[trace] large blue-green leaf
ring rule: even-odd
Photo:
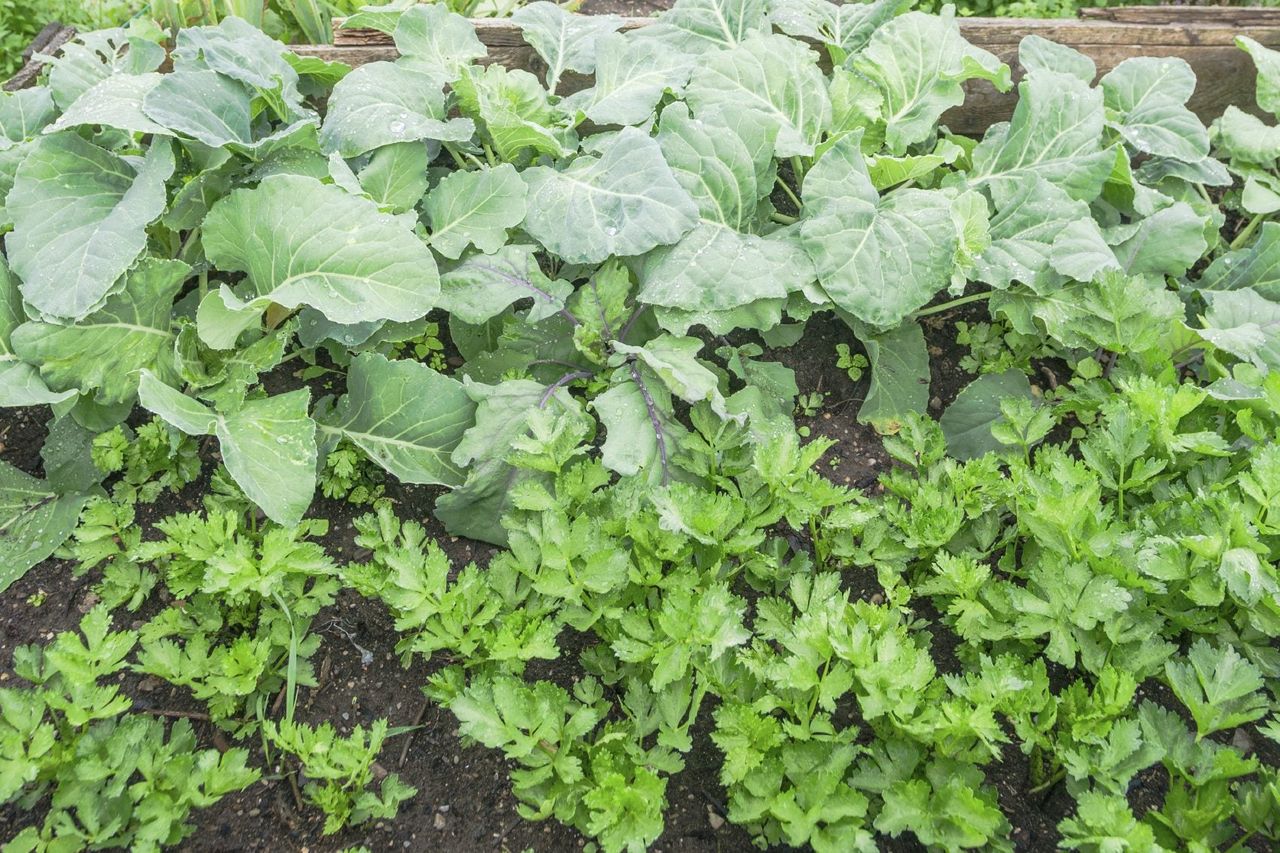
[[[813,155],[816,145],[831,119],[831,104],[825,79],[817,66],[818,56],[803,43],[780,35],[753,35],[734,49],[706,56],[695,68],[685,93],[696,117],[703,110],[749,110],[759,113],[777,130],[776,150],[779,157]]]
[[[909,0],[876,0],[858,3],[833,3],[826,0],[786,0],[772,4],[769,12],[770,20],[776,27],[789,35],[824,43],[840,50],[845,54],[853,54],[863,49],[875,31],[910,5]]]
[[[1280,370],[1280,303],[1267,300],[1252,289],[1244,288],[1238,290],[1211,292],[1204,294],[1209,306],[1204,319],[1204,328],[1196,330],[1200,335],[1220,349],[1244,361],[1248,361],[1263,371]]]
[[[875,83],[883,98],[882,115],[886,123],[885,140],[891,154],[903,154],[909,146],[932,137],[941,113],[964,102],[963,81],[970,79],[988,80],[1003,92],[1011,85],[1009,68],[987,51],[972,46],[961,36],[951,10],[949,6],[941,16],[912,12],[893,19],[874,31],[866,47],[853,63],[853,69]]]
[[[136,133],[168,135],[169,129],[146,116],[143,106],[146,95],[163,81],[164,75],[154,72],[141,74],[116,74],[99,81],[69,106],[52,126],[53,131],[73,127],[99,125]]]
[[[636,38],[620,34],[610,34],[597,38],[598,51],[594,86],[565,99],[565,106],[582,110],[588,119],[599,125],[639,125],[650,119],[666,91],[682,95],[696,61],[660,40]]]
[[[412,321],[425,315],[439,300],[439,277],[430,249],[399,218],[380,212],[374,203],[308,177],[280,175],[266,179],[255,188],[237,190],[215,205],[201,228],[206,255],[220,269],[246,272],[249,280],[235,293],[224,286],[220,294],[209,294],[248,326],[272,302],[289,307],[311,305],[333,321],[346,324],[379,320]],[[201,337],[216,346],[205,332],[206,318],[202,304]]]
[[[445,270],[442,275],[441,306],[453,316],[466,323],[479,324],[499,315],[514,303],[527,299],[534,300],[526,318],[527,322],[535,323],[565,309],[565,300],[573,290],[572,284],[563,280],[553,280],[543,273],[532,245],[512,243],[503,246],[490,254],[473,253]]]
[[[467,19],[450,11],[445,4],[419,4],[408,9],[399,18],[393,34],[394,41],[401,56],[400,64],[442,78],[448,83],[458,79],[461,69],[476,59],[484,57],[487,51],[476,35],[473,27]]]
[[[1280,302],[1280,223],[1266,222],[1262,226],[1255,241],[1250,246],[1223,254],[1210,265],[1196,285],[1200,290],[1234,290],[1249,287],[1271,301]]]
[[[306,389],[246,401],[231,412],[217,412],[163,383],[148,371],[143,370],[138,394],[142,405],[182,431],[192,435],[216,435],[226,469],[246,495],[276,523],[286,526],[297,526],[311,502],[315,487],[317,458],[316,425],[308,414],[310,392]]]
[[[806,215],[800,224],[801,241],[814,265],[821,287],[834,304],[862,321],[881,328],[892,328],[950,284],[959,243],[957,227],[952,218],[952,200],[945,192],[905,189],[879,198],[871,182],[856,133],[841,137],[807,174],[803,194]]]
[[[403,482],[455,486],[463,484],[464,470],[450,459],[453,451],[474,420],[475,406],[459,381],[443,375],[418,362],[403,360],[390,361],[376,353],[363,353],[352,362],[347,378],[347,392],[331,413],[320,420],[319,430],[346,438],[362,449],[378,464]]]
[[[516,227],[525,218],[528,187],[514,167],[505,163],[493,168],[476,171],[457,171],[443,178],[424,200],[423,209],[431,228],[430,244],[446,258],[457,259],[470,244],[487,253],[495,252],[506,243],[509,229]]]
[[[659,16],[658,23],[641,31],[643,37],[663,41],[689,53],[706,53],[737,46],[755,32],[768,32],[769,24],[766,0],[678,0],[671,8]]]
[[[1000,374],[986,374],[976,379],[960,391],[956,398],[939,419],[946,438],[948,453],[958,459],[969,460],[1000,449],[1002,445],[992,435],[992,426],[1002,420],[1000,401],[1010,397],[1031,398],[1030,382],[1021,370],[1012,369]]]
[[[147,245],[146,226],[162,214],[166,205],[165,182],[174,170],[174,156],[168,141],[155,141],[137,169],[122,158],[68,131],[41,138],[21,165],[6,203],[15,227],[5,245],[12,269],[22,280],[21,290],[26,302],[47,316],[79,320],[96,309]]]
[[[26,320],[18,287],[10,273],[2,255],[0,255],[0,407],[19,406],[30,406],[62,402],[76,396],[76,390],[52,392],[33,365],[27,363],[16,354],[10,342],[11,333]]]
[[[507,162],[542,153],[557,157],[570,153],[576,147],[576,139],[568,125],[567,116],[551,103],[545,90],[533,74],[519,69],[509,70],[497,64],[481,69],[467,66],[453,85],[460,109],[476,121],[491,139],[495,153]]]
[[[1141,153],[1193,162],[1206,158],[1209,152],[1208,132],[1195,114],[1184,106],[1195,90],[1196,78],[1191,68],[1184,60],[1174,57],[1142,57],[1126,59],[1103,77],[1100,83],[1111,122],[1130,146]]]
[[[1090,202],[1097,197],[1115,162],[1115,153],[1102,147],[1105,118],[1101,91],[1091,88],[1075,74],[1038,70],[1030,73],[1018,86],[1019,98],[1011,122],[993,125],[972,154],[974,182],[989,189],[999,207],[1027,181],[1039,177],[1061,188],[1072,198]]]
[[[334,87],[320,136],[322,149],[350,158],[387,145],[420,140],[465,141],[475,132],[471,119],[449,119],[445,110],[444,77],[385,62],[375,62],[356,68]]]
[[[49,557],[67,538],[76,525],[80,511],[88,499],[88,495],[80,492],[59,493],[47,483],[30,476],[6,462],[0,461],[0,592],[4,591],[33,566]]]
[[[698,219],[694,202],[676,180],[656,141],[634,128],[625,128],[608,143],[600,156],[581,155],[563,169],[541,166],[523,172],[529,191],[528,211],[523,228],[551,251],[570,263],[599,263],[611,256],[641,255],[657,246],[673,243],[690,230]]]
[[[174,300],[191,268],[181,261],[145,258],[126,275],[125,289],[109,297],[102,308],[72,326],[30,321],[12,331],[12,349],[23,361],[38,368],[49,387],[62,391],[77,389],[84,393],[95,392],[99,403],[124,403],[133,400],[142,368],[168,379],[174,375],[173,356],[174,336],[169,325]]]
[[[865,399],[857,415],[859,422],[871,424],[879,433],[890,434],[898,432],[905,417],[910,413],[920,414],[925,413],[929,398],[930,364],[922,329],[917,322],[906,322],[888,331],[878,334],[859,327],[858,335],[867,353],[871,369],[870,382]]]
[[[617,30],[622,24],[622,19],[611,14],[582,15],[569,12],[562,7],[546,0],[539,0],[518,8],[510,18],[521,30],[524,40],[535,49],[547,64],[546,79],[547,89],[554,92],[564,72],[592,73],[596,68],[597,42],[600,37]]]
[[[1027,181],[1008,198],[990,221],[990,245],[975,262],[975,277],[997,288],[1006,288],[1015,280],[1035,287],[1054,274],[1088,282],[1104,269],[1119,269],[1119,265],[1085,203],[1071,199],[1064,191],[1040,178]]]

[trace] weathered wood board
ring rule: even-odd
[[[1118,20],[1105,20],[1099,15],[1080,20],[1064,20],[967,18],[959,20],[962,33],[971,43],[990,51],[1012,66],[1016,81],[1022,72],[1016,62],[1018,42],[1031,33],[1073,47],[1091,57],[1102,75],[1127,58],[1141,56],[1177,56],[1189,62],[1199,81],[1189,106],[1206,122],[1216,119],[1231,103],[1247,109],[1253,107],[1255,71],[1251,59],[1234,44],[1236,35],[1246,35],[1268,46],[1280,48],[1280,10],[1191,7],[1143,7],[1128,9],[1092,10],[1114,14]],[[960,133],[979,134],[993,123],[1008,119],[1016,102],[1015,93],[1000,93],[983,80],[970,83],[965,104],[946,113],[943,122]],[[335,20],[335,45],[294,47],[297,52],[354,65],[395,58],[397,54],[389,36],[373,30],[343,30]],[[477,34],[489,50],[488,61],[539,72],[543,63],[521,37],[519,29],[507,20],[476,20]],[[626,29],[652,24],[652,18],[632,18],[625,21]],[[566,79],[565,90],[590,84],[588,79]]]

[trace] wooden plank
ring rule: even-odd
[[[44,27],[29,46],[23,51],[22,58],[24,64],[13,76],[4,82],[3,91],[14,91],[26,88],[34,83],[44,63],[34,58],[37,53],[48,55],[56,54],[62,46],[75,37],[77,31],[72,27],[65,26],[57,22],[51,22]]]
[[[1031,33],[1080,50],[1093,59],[1101,76],[1126,59],[1139,56],[1180,57],[1190,64],[1199,81],[1189,105],[1204,122],[1213,121],[1231,104],[1252,110],[1254,102],[1255,69],[1249,57],[1234,44],[1236,34],[1245,34],[1268,46],[1280,48],[1280,10],[1218,9],[1213,11],[1239,13],[1275,12],[1247,26],[1234,23],[1253,19],[1244,14],[1238,17],[1196,13],[1178,20],[1171,9],[1151,8],[1096,10],[1116,13],[1156,11],[1127,23],[1096,19],[1068,20],[965,18],[958,22],[966,40],[990,51],[1011,66],[1016,81],[1023,73],[1016,61],[1018,43]],[[985,81],[972,81],[966,85],[967,102],[945,114],[942,122],[958,133],[981,134],[991,124],[1009,119],[1017,98],[1013,92],[1001,94]],[[374,30],[343,30],[339,19],[335,19],[335,45],[295,47],[297,52],[355,65],[394,58],[398,55],[389,36]],[[486,61],[541,73],[543,63],[521,37],[518,27],[507,20],[474,20],[479,38],[490,50]],[[589,84],[589,78],[565,79],[564,93]],[[624,27],[630,29],[652,24],[652,18],[626,18]],[[1171,7],[1181,13],[1201,7]]]
[[[1280,9],[1256,7],[1200,6],[1186,6],[1166,5],[1162,6],[1145,6],[1098,8],[1083,8],[1078,11],[1079,17],[1093,20],[1140,24],[1164,24],[1203,23],[1241,27],[1266,26],[1280,26]]]
[[[975,45],[989,49],[994,45],[1017,45],[1025,36],[1033,34],[1077,48],[1110,45],[1230,46],[1244,24],[1230,20],[1209,19],[1186,21],[1157,19],[1147,22],[1117,22],[1101,20],[1006,18],[974,18],[960,18],[958,23],[965,38]],[[510,19],[476,19],[472,21],[481,42],[490,47],[526,46],[519,29]],[[343,18],[334,18],[334,46],[385,46],[393,44],[390,36],[377,30],[342,28]],[[1258,35],[1275,40],[1280,37],[1280,10],[1241,10],[1232,11],[1269,11],[1277,13],[1265,22],[1249,25],[1255,32],[1243,33],[1262,40]],[[623,18],[622,30],[641,28],[655,22],[654,18]]]

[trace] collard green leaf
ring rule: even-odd
[[[457,171],[443,178],[424,201],[423,209],[431,228],[430,242],[433,248],[447,258],[457,259],[470,244],[485,253],[495,252],[506,243],[509,229],[518,226],[525,217],[528,188],[514,167],[506,163],[493,168],[476,171]]]
[[[134,133],[168,135],[169,131],[165,126],[149,118],[143,110],[145,96],[164,79],[164,75],[150,72],[136,75],[124,74],[113,75],[98,82],[69,106],[52,126],[54,131],[74,127],[96,125],[115,128]]]
[[[22,308],[21,296],[16,282],[10,274],[4,259],[0,254],[0,407],[19,406],[30,406],[62,402],[76,396],[76,390],[57,392],[51,391],[34,366],[27,363],[16,354],[10,342],[11,333],[27,319]]]
[[[728,413],[716,374],[698,360],[697,356],[704,344],[696,338],[675,336],[664,334],[649,341],[642,346],[631,346],[615,340],[612,345],[615,352],[633,356],[659,379],[673,395],[690,404],[707,400],[714,412],[723,419],[736,419]]]
[[[1207,269],[1196,285],[1201,290],[1235,290],[1249,287],[1270,301],[1280,302],[1280,223],[1266,222],[1261,227],[1256,240],[1248,247],[1228,252],[1218,257]]]
[[[403,482],[455,486],[464,482],[464,471],[451,461],[451,454],[474,419],[475,405],[464,391],[461,382],[441,374],[418,362],[403,360],[390,361],[376,353],[363,353],[352,362],[347,379],[347,392],[330,415],[321,420],[319,430],[343,436],[364,450],[375,462]]]
[[[1020,42],[1018,51],[1019,61],[1025,72],[1052,71],[1069,74],[1091,86],[1096,76],[1096,67],[1092,59],[1075,49],[1049,40],[1037,35],[1028,35]]]
[[[49,557],[66,539],[75,527],[81,510],[89,496],[79,492],[58,493],[46,483],[28,475],[8,463],[0,461],[0,592],[4,591],[32,567]]]
[[[226,469],[246,495],[273,521],[284,526],[297,526],[314,495],[317,462],[316,425],[307,413],[311,393],[306,389],[246,401],[238,408],[226,413],[217,412],[163,383],[148,371],[143,370],[138,394],[142,405],[185,433],[192,435],[216,435]]]
[[[77,389],[84,393],[95,391],[98,401],[106,404],[131,402],[136,392],[140,370],[146,368],[163,378],[173,377],[173,339],[169,323],[174,299],[191,269],[182,261],[145,258],[127,273],[124,289],[109,297],[102,308],[72,326],[29,321],[13,331],[12,348],[21,360],[38,368],[43,379],[53,388],[62,391]]]
[[[168,132],[184,135],[214,148],[232,144],[253,145],[251,90],[238,81],[209,70],[188,70],[165,75],[144,95],[142,107],[147,118],[163,127]]]
[[[649,476],[650,482],[660,482],[664,468],[664,460],[670,460],[684,429],[674,417],[670,393],[662,383],[646,383],[643,389],[630,375],[630,370],[621,370],[611,387],[596,397],[591,404],[606,430],[605,439],[601,449],[601,460],[605,467],[623,476],[634,476],[644,472]]]
[[[227,470],[242,489],[274,522],[287,526],[297,525],[306,511],[314,495],[317,458],[315,422],[307,415],[310,393],[306,388],[287,393],[246,401],[242,407],[231,414],[219,416],[215,431]]]
[[[831,104],[825,81],[817,64],[817,55],[802,43],[780,35],[754,35],[733,49],[707,56],[696,65],[685,94],[695,116],[708,109],[729,112],[748,110],[758,113],[777,131],[776,152],[779,157],[811,156],[823,131],[831,121]]]
[[[755,32],[769,32],[769,23],[765,0],[678,0],[671,8],[659,16],[658,23],[643,32],[645,37],[666,41],[689,53],[700,54],[737,46]]]
[[[612,255],[621,257],[642,254],[659,245],[672,244],[691,229],[696,221],[696,205],[675,179],[656,141],[634,128],[625,128],[608,143],[601,156],[581,155],[562,170],[541,165],[523,173],[529,188],[528,211],[523,228],[548,249],[570,263],[600,263]]]
[[[32,139],[57,118],[57,111],[50,90],[44,87],[35,87],[12,92],[0,92],[0,150],[6,150],[26,140]]]
[[[853,69],[872,81],[880,90],[883,100],[882,115],[886,124],[885,139],[889,151],[896,156],[905,153],[907,148],[932,136],[941,113],[964,102],[963,80],[985,79],[1003,91],[1011,85],[1009,68],[987,51],[972,46],[961,37],[952,9],[948,8],[940,15],[911,12],[891,20],[875,31],[866,47],[853,62]]]
[[[565,104],[583,111],[588,119],[599,125],[638,125],[648,121],[665,92],[682,94],[694,66],[694,59],[659,40],[631,38],[621,34],[611,33],[597,38],[597,55],[594,86],[567,99]]]
[[[877,327],[890,328],[930,301],[937,292],[949,284],[958,246],[957,228],[952,220],[952,201],[944,192],[909,189],[897,191],[880,200],[872,185],[859,146],[858,133],[840,138],[807,174],[803,192],[805,215],[800,224],[801,240],[812,261],[823,290],[834,304],[861,320]]]
[[[663,156],[677,181],[693,199],[703,220],[743,231],[750,230],[756,218],[758,202],[772,191],[776,175],[773,158],[773,145],[777,130],[768,122],[751,113],[740,111],[731,116],[716,111],[699,118],[692,118],[685,103],[673,103],[664,109],[657,139]]]
[[[1236,36],[1236,45],[1248,53],[1253,60],[1257,69],[1256,100],[1258,106],[1275,116],[1280,117],[1280,53],[1259,43],[1255,40],[1246,36]]]
[[[286,47],[243,19],[229,15],[215,26],[190,27],[179,30],[172,55],[175,72],[187,70],[207,70],[216,72],[246,85],[265,95],[277,94],[282,103],[299,110],[301,97],[298,91],[298,74],[285,58]]]
[[[49,87],[54,101],[60,109],[66,110],[82,95],[103,79],[116,74],[140,74],[157,70],[166,58],[163,46],[134,35],[119,27],[79,34],[75,40],[62,46],[57,57],[50,57]]]
[[[1208,292],[1204,294],[1209,307],[1204,318],[1204,328],[1197,330],[1200,335],[1220,349],[1265,371],[1280,370],[1280,304],[1266,299],[1250,287],[1226,291]]]
[[[796,235],[788,233],[763,237],[742,233],[721,224],[703,221],[674,245],[659,247],[648,254],[639,275],[642,286],[637,299],[648,304],[697,312],[715,312],[726,311],[762,300],[781,300],[814,280],[813,265]],[[724,286],[726,281],[735,282],[732,288]]]
[[[1063,190],[1038,177],[1027,181],[1011,195],[990,222],[990,244],[975,263],[976,277],[994,287],[1005,289],[1015,280],[1036,287],[1055,274],[1089,282],[1104,269],[1119,270],[1119,264],[1098,227],[1085,203],[1071,199]]]
[[[772,4],[769,13],[770,21],[779,29],[789,35],[825,43],[847,55],[855,53],[865,47],[875,31],[910,5],[904,0],[877,0],[865,3],[833,3],[826,0],[788,0]]]
[[[871,368],[870,384],[863,404],[858,412],[858,422],[871,424],[881,434],[893,434],[898,432],[905,417],[912,413],[925,413],[928,404],[930,375],[929,360],[922,329],[917,322],[906,322],[891,330],[876,334],[867,330],[859,331],[859,337],[866,351]]]
[[[618,29],[623,20],[614,14],[582,15],[569,12],[562,7],[546,0],[538,0],[518,8],[511,16],[511,20],[520,28],[524,40],[535,49],[547,64],[546,81],[547,89],[554,92],[564,71],[590,73],[595,70],[597,53],[596,46],[599,38]]]
[[[1273,164],[1280,155],[1280,127],[1268,125],[1256,116],[1230,105],[1214,124],[1215,140],[1223,156],[1263,165]]]
[[[17,170],[29,151],[35,144],[34,140],[58,115],[49,89],[45,87],[34,87],[14,92],[0,92],[0,229],[12,225],[12,212],[2,203],[12,188]]]
[[[495,64],[482,69],[467,67],[453,85],[461,110],[475,120],[489,138],[497,155],[506,161],[543,154],[559,157],[569,153],[577,146],[564,116],[550,103],[547,93],[535,76],[523,70],[510,70]]]
[[[1101,92],[1091,88],[1074,75],[1051,71],[1033,71],[1018,86],[1019,99],[1010,122],[993,125],[972,153],[973,181],[989,189],[998,208],[1026,182],[1038,176],[1062,189],[1075,200],[1090,201],[1097,197],[1115,162],[1115,153],[1102,147],[1105,113],[1103,109]]]
[[[407,9],[399,18],[392,37],[401,56],[401,64],[419,71],[443,78],[445,82],[452,82],[458,79],[461,69],[476,59],[484,57],[487,51],[476,35],[473,27],[467,19],[450,11],[444,4],[418,4]]]
[[[444,78],[388,62],[377,62],[359,66],[334,87],[320,137],[322,149],[350,158],[384,146],[411,141],[432,140],[458,142],[469,140],[474,132],[474,125],[470,119],[448,119],[445,107]]]
[[[812,266],[793,232],[780,232],[762,237],[740,231],[753,227],[758,201],[769,193],[773,184],[772,140],[776,129],[747,112],[738,113],[736,128],[721,114],[712,113],[704,120],[691,118],[685,105],[677,103],[664,109],[658,143],[677,180],[697,203],[701,222],[675,245],[657,248],[647,256],[640,273],[641,289],[638,299],[649,304],[698,312],[722,312],[763,299],[781,299],[813,281]],[[732,289],[724,286],[725,279],[738,282]]]
[[[342,22],[342,29],[373,29],[388,35],[393,34],[403,13],[416,5],[415,0],[391,0],[391,2],[362,5],[352,14]]]
[[[15,227],[5,243],[11,268],[22,280],[21,291],[26,302],[45,315],[76,320],[95,310],[146,246],[146,226],[162,214],[166,204],[165,182],[174,171],[174,156],[168,141],[154,141],[137,171],[128,162],[68,131],[41,138],[21,165],[6,203]]]
[[[1174,57],[1142,57],[1126,59],[1103,77],[1100,83],[1112,124],[1131,147],[1141,153],[1189,162],[1200,161],[1209,154],[1208,132],[1195,114],[1184,106],[1195,90],[1196,78],[1191,68],[1184,60]]]
[[[1208,247],[1205,237],[1206,220],[1189,203],[1178,201],[1135,223],[1110,229],[1105,233],[1124,271],[1134,275],[1150,273],[1179,276],[1183,274],[1202,257]]]
[[[563,311],[566,297],[573,291],[572,284],[562,280],[552,280],[542,272],[532,246],[525,244],[508,244],[489,254],[474,253],[443,272],[441,282],[441,304],[450,314],[467,323],[478,324],[497,316],[519,300],[530,299],[534,302],[526,320],[535,323],[555,313]]]
[[[208,401],[220,412],[237,409],[245,399],[248,389],[259,382],[259,376],[277,366],[283,358],[286,345],[292,340],[295,330],[303,324],[289,322],[238,349],[215,350],[203,344],[194,325],[185,325],[178,334],[174,349],[174,356],[179,378],[188,386],[188,392]]]
[[[215,205],[201,228],[205,254],[219,269],[247,272],[248,280],[237,296],[224,286],[220,294],[209,296],[221,301],[227,311],[243,318],[242,330],[271,302],[290,307],[309,304],[334,322],[346,324],[377,320],[411,321],[425,315],[439,300],[439,278],[431,252],[400,220],[379,211],[374,203],[308,177],[282,175],[268,178],[254,188],[237,190]],[[210,342],[204,328],[207,322],[202,304],[201,337]]]
[[[371,153],[368,162],[359,171],[357,176],[363,191],[381,207],[393,213],[403,213],[414,209],[428,189],[428,169],[432,156],[425,142],[407,142],[384,146]]]
[[[962,389],[940,418],[940,423],[947,441],[948,454],[962,460],[974,459],[987,453],[1000,450],[1003,445],[992,436],[991,427],[1002,419],[1000,401],[1008,397],[1031,397],[1031,386],[1022,370],[1012,369],[998,374],[992,373],[981,376]]]

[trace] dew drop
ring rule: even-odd
[[[611,237],[618,235],[618,228],[614,226],[609,226],[605,229],[605,233]]]

